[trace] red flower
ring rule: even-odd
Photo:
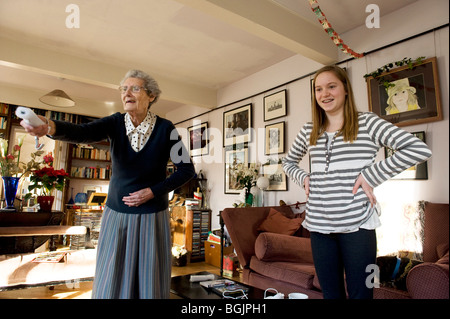
[[[52,153],[50,153],[48,154],[43,157],[44,164],[45,163],[51,166],[54,160],[53,155],[52,157]]]

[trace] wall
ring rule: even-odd
[[[438,62],[442,109],[445,118],[441,121],[404,127],[408,132],[425,131],[427,143],[433,152],[433,157],[428,163],[428,180],[422,181],[390,180],[375,189],[375,193],[380,203],[393,202],[399,205],[420,199],[436,202],[449,202],[449,173],[448,169],[449,141],[449,118],[448,114],[449,104],[448,90],[449,76],[449,39],[448,26],[436,31],[384,49],[357,60],[352,60],[340,65],[346,67],[353,85],[357,106],[360,111],[368,111],[368,97],[366,83],[362,75],[373,71],[379,66],[408,57],[415,58],[419,56],[437,57]],[[227,106],[203,115],[193,120],[182,122],[177,125],[180,130],[201,122],[207,122],[213,132],[222,132],[223,112],[249,103],[253,103],[253,127],[263,129],[265,125],[282,121],[286,121],[286,152],[294,140],[298,131],[303,124],[311,119],[310,102],[310,76],[265,93],[265,96],[285,88],[288,93],[288,113],[286,117],[263,122],[263,94]],[[393,31],[389,33],[363,28],[341,35],[344,40],[351,39],[348,43],[356,44],[354,50],[358,52],[368,52],[381,46],[407,38],[448,22],[448,9],[443,16],[440,6],[428,8],[427,1],[419,1],[405,9],[411,16],[424,16],[423,29],[417,29],[417,19],[409,19],[402,24],[402,28],[392,28],[404,11],[396,12],[381,20],[381,29]],[[220,106],[248,97],[294,79],[307,75],[321,67],[318,63],[307,61],[303,57],[295,56],[220,90],[217,103]],[[218,212],[226,207],[230,207],[240,196],[224,194],[224,173],[222,137],[214,133],[211,139],[210,154],[202,158],[194,157],[197,172],[201,169],[205,172],[211,192],[211,207],[213,211],[213,228],[219,227]],[[289,180],[287,192],[265,192],[265,205],[278,205],[280,198],[289,204],[305,200],[304,190]],[[251,156],[249,161],[263,163],[266,159],[263,153],[263,135],[257,134],[249,145]],[[190,117],[188,109],[185,114],[167,114],[174,123]],[[302,168],[308,169],[308,159],[299,163]],[[448,8],[448,1],[429,1],[444,5]],[[384,155],[380,151],[377,159],[382,159]],[[428,10],[427,14],[422,15],[426,6]],[[368,36],[370,33],[370,42],[364,41]],[[388,215],[392,207],[382,214]],[[343,61],[349,56],[342,56]],[[408,28],[409,24],[415,28]]]

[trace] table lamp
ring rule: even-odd
[[[264,176],[262,176],[258,178],[256,183],[257,187],[261,189],[262,191],[262,207],[264,207],[264,191],[269,187],[270,183],[268,178]]]

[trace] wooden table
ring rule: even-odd
[[[14,227],[37,226],[41,226],[60,225],[64,215],[63,211],[40,212],[4,212],[0,211],[0,227]],[[51,236],[47,235],[45,236],[31,236],[9,237],[4,237],[0,238],[0,255],[5,254],[30,253],[47,241]]]
[[[222,297],[217,294],[210,289],[207,289],[201,286],[199,282],[190,282],[190,275],[186,275],[182,276],[171,277],[171,285],[170,292],[176,296],[183,299],[222,299]],[[248,299],[264,299],[264,290],[254,287],[239,283],[241,285],[249,288],[248,294],[247,292]],[[211,275],[211,273],[205,272],[199,272],[192,275]],[[231,280],[231,279],[222,277],[215,275],[215,280],[220,279],[226,279]]]

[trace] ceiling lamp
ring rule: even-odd
[[[54,90],[38,99],[41,101],[41,102],[51,106],[60,107],[71,107],[75,106],[75,103],[64,91],[56,89],[58,90]]]

